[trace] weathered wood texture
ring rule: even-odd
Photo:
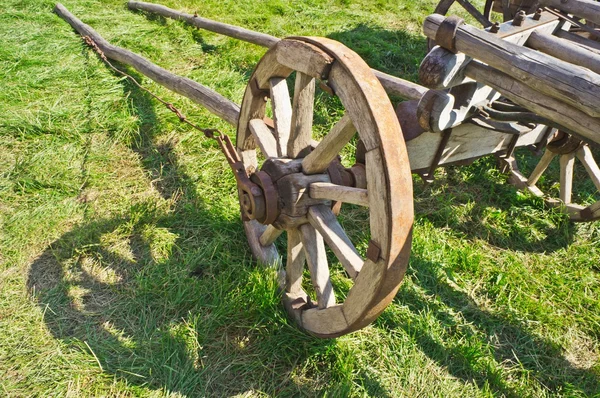
[[[527,46],[567,62],[587,68],[600,75],[600,55],[573,44],[567,40],[550,35],[534,33],[528,38]]]
[[[239,106],[233,102],[210,89],[187,78],[176,75],[152,63],[141,56],[123,48],[112,45],[98,34],[95,30],[81,21],[72,14],[61,4],[57,3],[54,10],[57,14],[71,25],[80,35],[90,37],[107,57],[129,66],[151,79],[171,90],[192,100],[227,122],[235,126],[239,116]]]
[[[542,5],[556,8],[595,23],[600,25],[600,3],[590,0],[541,0]]]
[[[217,22],[204,18],[177,11],[161,5],[135,1],[128,1],[128,7],[133,10],[138,10],[152,13],[177,20],[181,20],[191,25],[220,34],[266,47],[271,47],[280,40],[273,36],[249,30],[236,26]]]
[[[272,36],[230,25],[222,23],[180,12],[161,5],[135,1],[128,1],[129,8],[135,10],[141,10],[177,20],[182,20],[194,26],[217,33],[269,48],[281,40]],[[419,99],[428,89],[412,82],[372,69],[382,85],[388,93],[399,96],[406,99]]]
[[[594,117],[600,116],[600,76],[584,68],[570,64],[534,50],[506,42],[483,30],[467,25],[462,25],[457,30],[455,40],[456,49],[495,68],[519,81],[524,83],[539,92],[558,99]],[[424,21],[424,33],[431,38],[435,38],[437,31],[444,20],[443,16],[433,14]]]
[[[473,61],[466,67],[466,75],[495,89],[514,102],[541,116],[551,120],[562,127],[567,131],[589,141],[600,143],[600,119],[592,117],[575,107],[570,106],[550,96],[543,95],[526,84],[504,73],[500,72],[489,66]]]

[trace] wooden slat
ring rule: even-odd
[[[585,145],[577,151],[577,158],[581,161],[593,182],[597,190],[600,191],[600,169],[595,160],[589,146]]]
[[[288,142],[290,136],[292,117],[292,107],[286,79],[278,77],[274,77],[270,79],[270,85],[271,101],[273,113],[273,120],[275,125],[278,153],[280,157],[286,157]]]
[[[322,205],[317,206],[313,206],[309,209],[308,216],[309,221],[323,237],[328,246],[329,246],[345,269],[349,276],[354,280],[362,268],[364,261],[329,207]]]
[[[299,295],[303,292],[302,287],[302,277],[306,258],[302,242],[302,235],[298,229],[291,229],[287,231],[287,238],[288,242],[287,247],[286,282],[286,292],[295,295]]]
[[[261,236],[259,240],[261,244],[261,245],[266,246],[273,244],[278,237],[283,233],[282,229],[275,228],[274,226],[270,225],[268,225],[265,231]]]
[[[312,131],[314,104],[315,86],[315,79],[310,76],[297,71],[296,76],[291,126],[292,130],[288,143],[287,153],[289,157],[296,158],[305,155],[310,148],[312,137]]]
[[[268,127],[262,119],[252,119],[249,123],[249,128],[264,156],[269,158],[270,157],[278,157],[277,143],[274,135],[270,127]]]
[[[302,162],[303,172],[307,174],[314,174],[324,172],[332,161],[336,158],[342,149],[350,140],[355,135],[356,131],[348,114],[346,114],[336,123],[328,134],[324,136],[320,143],[311,153],[306,156]]]
[[[574,165],[575,153],[569,153],[571,154],[561,155],[560,158],[560,199],[566,204],[571,203],[572,194],[573,178]]]
[[[329,307],[335,304],[335,296],[333,291],[333,287],[331,283],[325,248],[323,238],[311,224],[305,224],[299,227],[302,237],[302,242],[308,266],[311,276],[311,280],[317,296],[318,306],[321,309]]]
[[[539,161],[534,170],[529,177],[527,181],[527,186],[531,186],[535,185],[541,176],[548,167],[556,155],[556,154],[548,150],[546,150]]]
[[[367,189],[356,188],[343,186],[330,183],[312,183],[309,187],[309,194],[312,199],[323,199],[359,205],[368,207],[369,205]]]

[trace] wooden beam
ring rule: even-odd
[[[589,69],[595,73],[600,74],[600,55],[573,44],[567,40],[550,35],[533,33],[529,38],[526,44],[527,46],[572,64],[578,65]]]
[[[234,126],[237,126],[240,110],[238,105],[210,89],[187,78],[176,75],[152,63],[141,56],[123,48],[112,45],[98,34],[95,30],[71,14],[62,4],[57,3],[53,11],[67,22],[82,36],[88,36],[95,42],[100,50],[109,58],[131,67],[161,85],[173,91],[190,99],[194,102],[204,107],[212,113]]]
[[[542,5],[556,8],[595,23],[600,25],[600,3],[590,0],[541,0]]]
[[[456,30],[455,45],[457,50],[485,63],[540,92],[557,99],[578,109],[593,117],[600,117],[600,75],[581,67],[570,64],[534,50],[506,42],[483,30],[467,25],[462,25]],[[430,38],[435,38],[437,32],[446,17],[434,14],[426,18],[423,26],[425,34]]]
[[[161,5],[135,1],[128,1],[128,7],[133,10],[141,10],[177,20],[181,20],[194,26],[241,40],[269,48],[276,44],[280,39],[275,37],[246,29],[232,25],[226,24],[180,12]],[[372,71],[376,76],[388,94],[396,95],[405,99],[412,100],[419,99],[428,89],[412,82],[372,69]]]

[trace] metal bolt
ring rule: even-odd
[[[490,28],[489,32],[492,33],[498,33],[500,29],[500,24],[499,22],[495,22]]]
[[[541,19],[542,13],[543,12],[542,8],[538,8],[535,13],[533,17],[533,19],[537,21]]]
[[[526,17],[526,15],[525,11],[522,10],[518,12],[514,19],[512,23],[515,26],[521,26]]]

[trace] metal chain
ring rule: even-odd
[[[217,137],[227,136],[216,129],[208,129],[202,128],[191,122],[187,118],[182,112],[171,103],[164,100],[140,84],[135,78],[123,71],[115,67],[108,59],[104,53],[90,36],[83,36],[85,43],[94,50],[108,67],[116,73],[125,77],[135,84],[139,88],[161,103],[172,112],[176,114],[180,121],[203,133],[208,138],[220,141]]]

